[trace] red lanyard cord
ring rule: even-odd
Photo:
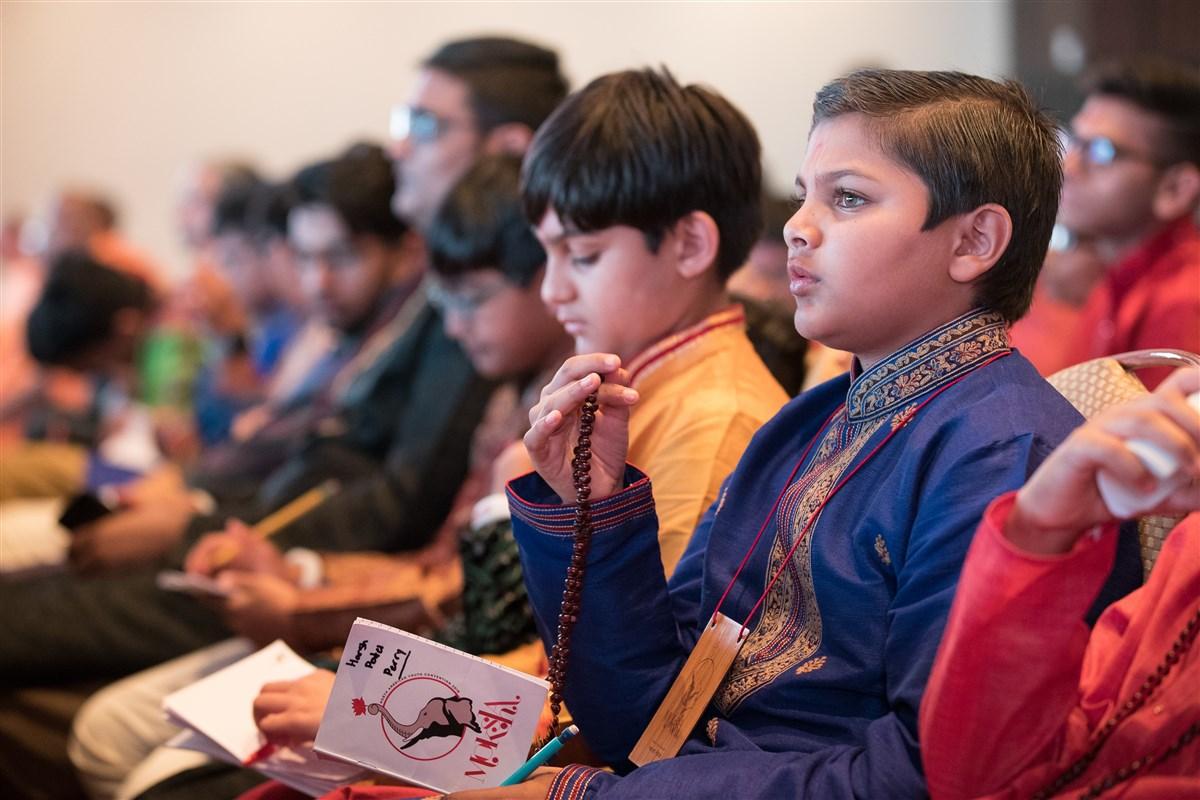
[[[769,523],[773,519],[782,500],[797,473],[807,458],[816,442],[822,438],[827,427],[844,408],[844,404],[835,409],[822,424],[807,446],[786,480],[783,489],[775,500],[771,510],[764,519],[757,534],[715,607],[710,624],[715,624],[717,616],[724,602],[757,546]]]
[[[805,539],[823,510],[841,488],[926,406],[941,394],[968,376],[970,371],[939,388],[906,415],[870,453],[832,488],[809,518],[801,532],[762,593],[746,617],[739,638],[745,637],[750,622],[791,560],[797,548]],[[718,612],[756,547],[769,522],[774,516],[795,475],[808,456],[816,441],[822,438],[828,425],[844,409],[844,405],[833,412],[810,442],[785,484],[749,549],[722,595],[714,611],[712,619],[714,624]],[[976,367],[981,367],[1009,354],[1005,352],[996,355]]]

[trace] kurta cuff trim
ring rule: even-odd
[[[566,767],[558,773],[553,782],[547,795],[547,800],[582,800],[590,783],[602,770],[597,768],[573,764]]]
[[[535,483],[523,478],[509,483],[507,490],[510,509],[514,517],[540,532],[553,535],[572,536],[575,528],[575,504],[539,503],[534,499],[543,499],[536,490],[538,486],[546,488],[545,495],[558,499],[538,477]],[[647,516],[654,517],[656,513],[649,478],[635,468],[627,465],[623,490],[591,505],[592,530],[598,533]],[[526,496],[518,495],[521,490]],[[525,491],[532,488],[533,492]]]
[[[1012,491],[998,497],[989,504],[981,522],[979,535],[985,535],[999,547],[1011,556],[1031,563],[1042,564],[1053,564],[1073,559],[1095,546],[1108,534],[1116,535],[1119,526],[1115,522],[1096,526],[1078,538],[1069,551],[1059,554],[1049,554],[1031,553],[1021,548],[1008,539],[1004,532],[1009,517],[1016,502],[1017,492]]]

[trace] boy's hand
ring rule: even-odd
[[[589,394],[598,394],[598,409],[591,437],[591,501],[600,500],[620,490],[623,478],[628,440],[629,409],[638,399],[638,393],[628,386],[630,375],[620,367],[620,358],[611,354],[590,354],[569,358],[542,392],[540,400],[530,411],[531,427],[523,439],[533,466],[565,503],[575,503],[575,492],[572,474],[573,449],[578,438],[580,408]]]
[[[270,574],[286,579],[292,578],[281,551],[269,541],[253,533],[251,529],[239,520],[231,519],[227,523],[224,531],[207,534],[200,538],[187,554],[185,561],[185,572],[211,577],[224,570],[231,569],[244,572]]]
[[[253,714],[256,725],[269,742],[279,745],[305,744],[314,740],[334,684],[335,672],[319,669],[301,679],[290,681],[273,682],[263,685],[253,703]]]
[[[174,463],[166,463],[150,472],[145,476],[118,489],[119,502],[124,506],[135,507],[164,502],[177,503],[181,501],[186,502],[190,500],[187,487],[181,470]]]
[[[441,800],[545,800],[560,768],[541,767],[523,782],[510,786],[504,786],[487,789],[461,791],[442,796]]]
[[[168,553],[182,538],[186,524],[192,513],[191,503],[185,499],[179,502],[162,502],[134,507],[105,516],[90,524],[79,527],[72,535],[68,553],[68,560],[72,567],[82,573],[93,573],[112,569],[146,564]]]
[[[289,582],[274,575],[225,571],[217,579],[219,584],[231,591],[223,605],[223,616],[226,623],[235,633],[250,639],[260,646],[280,638],[287,639],[291,633],[293,616],[299,600],[299,590]]]
[[[1146,491],[1157,486],[1157,479],[1124,444],[1129,439],[1146,440],[1172,456],[1188,481],[1171,493],[1155,511],[1159,513],[1182,513],[1200,509],[1200,415],[1187,403],[1187,396],[1200,390],[1200,368],[1189,367],[1178,370],[1153,393],[1106,411],[1079,427],[1039,468],[1019,492],[1004,535],[1025,551],[1046,554],[1067,552],[1082,533],[1093,526],[1113,519],[1097,489],[1096,475],[1102,471],[1130,489]]]

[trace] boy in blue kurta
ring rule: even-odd
[[[806,156],[796,180],[799,208],[784,229],[797,330],[804,336],[856,355],[852,371],[798,397],[758,432],[699,527],[669,583],[658,566],[652,480],[624,461],[626,423],[635,397],[614,354],[580,355],[566,362],[532,411],[526,445],[538,472],[510,483],[509,495],[530,594],[544,639],[553,642],[571,550],[574,489],[570,464],[584,398],[597,392],[599,407],[591,437],[592,540],[565,677],[567,705],[595,752],[624,772],[628,756],[717,608],[748,632],[740,650],[680,753],[620,775],[577,766],[542,773],[520,786],[465,797],[638,798],[920,797],[925,793],[917,740],[917,710],[972,533],[991,497],[1019,486],[1080,418],[1008,343],[1007,326],[1026,311],[1053,221],[1061,178],[1056,130],[1019,87],[961,74],[865,71],[835,81],[818,93]],[[664,121],[664,137],[677,128],[669,121],[704,112],[698,108],[632,109],[604,96],[602,80],[567,101],[539,132],[526,164],[527,186],[563,169],[572,155],[572,132],[607,125],[609,146],[656,147],[657,143],[631,143],[618,132],[624,115],[645,114]],[[592,178],[618,199],[623,176]],[[562,219],[576,219],[577,208],[554,208]]]

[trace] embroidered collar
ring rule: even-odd
[[[853,378],[845,404],[849,419],[855,423],[893,412],[968,372],[992,357],[1010,350],[1006,324],[1002,316],[994,312],[976,309],[937,328]]]
[[[734,306],[710,315],[700,322],[680,332],[663,338],[632,359],[626,367],[631,375],[631,383],[635,383],[655,371],[663,364],[696,346],[698,341],[715,331],[736,326],[738,330],[744,329],[745,317],[743,308],[739,305]]]

